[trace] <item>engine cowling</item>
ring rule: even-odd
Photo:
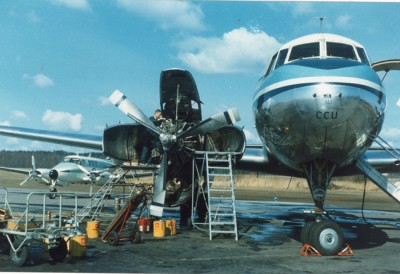
[[[107,156],[116,159],[124,161],[131,161],[135,159],[136,148],[139,143],[144,137],[146,130],[143,126],[135,124],[120,124],[105,129],[103,135],[103,153]]]

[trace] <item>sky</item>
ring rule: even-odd
[[[102,136],[104,126],[131,121],[106,99],[118,88],[145,113],[150,116],[159,105],[159,78],[162,70],[170,68],[181,68],[191,71],[199,89],[204,119],[234,106],[238,109],[242,120],[237,125],[244,128],[248,143],[260,143],[255,130],[252,109],[252,100],[257,82],[267,66],[271,57],[282,44],[299,37],[320,31],[320,16],[325,17],[321,31],[346,36],[362,44],[366,49],[372,62],[400,57],[400,3],[346,2],[295,2],[225,1],[111,0],[107,1],[89,0],[1,0],[0,19],[0,92],[1,96],[0,125],[34,128]],[[388,100],[385,122],[380,136],[393,145],[400,147],[400,94],[399,90],[400,72],[390,72],[384,81]],[[82,149],[0,136],[0,150],[54,150],[61,149],[80,153]]]

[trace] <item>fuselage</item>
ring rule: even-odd
[[[290,167],[297,170],[302,170],[307,163],[314,161],[330,161],[338,167],[348,165],[369,148],[372,142],[373,136],[378,134],[383,122],[386,103],[386,97],[379,77],[371,67],[366,53],[363,47],[355,41],[336,35],[320,33],[306,36],[283,45],[279,51],[275,54],[267,71],[260,81],[253,99],[253,110],[255,117],[257,131],[262,141],[270,153],[281,162]]]

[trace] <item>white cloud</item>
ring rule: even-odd
[[[111,104],[111,103],[107,97],[101,96],[102,97],[98,97],[98,100],[101,106],[105,106]]]
[[[38,74],[34,76],[31,76],[27,74],[24,74],[23,77],[24,79],[31,80],[35,86],[39,87],[40,88],[44,88],[52,86],[54,86],[54,83],[52,79],[47,76],[43,74]]]
[[[309,2],[296,2],[298,3],[293,3],[293,7],[292,14],[295,16],[305,15],[310,14],[314,12],[314,4]]]
[[[3,126],[11,126],[11,123],[8,121],[2,121],[4,122],[0,122],[0,125]]]
[[[80,114],[76,114],[74,115],[66,112],[47,110],[46,111],[43,115],[42,120],[50,129],[55,130],[65,130],[80,131],[81,129],[81,124],[83,120],[83,116]]]
[[[400,106],[400,98],[399,98],[396,104],[399,108]]]
[[[41,19],[34,10],[31,11],[27,13],[27,18],[28,22],[33,23],[40,23],[41,21]]]
[[[349,15],[343,15],[339,16],[336,20],[336,24],[335,25],[342,28],[346,28],[350,27],[351,16]]]
[[[28,116],[24,113],[26,112],[20,111],[13,111],[12,113],[12,117],[15,119],[20,119],[27,120],[28,118]]]
[[[253,72],[260,73],[260,70],[265,67],[265,63],[269,60],[273,53],[279,48],[280,44],[275,38],[270,36],[266,33],[261,31],[252,32],[242,27],[226,33],[220,38],[214,37],[210,38],[198,37],[193,37],[183,41],[179,45],[180,51],[177,56],[181,61],[192,69],[205,73],[234,73]]]
[[[87,0],[52,0],[53,3],[65,6],[69,8],[76,9],[85,10],[89,10],[90,8],[90,6]]]
[[[145,0],[118,0],[117,2],[119,6],[129,11],[140,15],[157,22],[164,29],[177,28],[184,29],[201,30],[205,29],[203,21],[204,15],[200,7],[194,4],[189,1],[171,0],[156,1],[156,2]]]
[[[391,128],[387,129],[383,129],[381,133],[384,138],[394,139],[395,137],[397,140],[399,135],[400,137],[400,128]]]
[[[19,144],[19,139],[12,137],[11,138],[7,138],[6,141],[7,144],[10,145],[14,145]]]

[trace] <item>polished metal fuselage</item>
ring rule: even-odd
[[[383,121],[386,103],[386,97],[380,79],[370,66],[356,61],[336,58],[317,58],[296,61],[282,66],[260,80],[259,84],[254,97],[253,108],[258,134],[269,152],[282,163],[297,170],[302,170],[307,163],[314,161],[329,161],[340,167],[348,165],[369,148],[372,142],[371,136],[379,134]]]

